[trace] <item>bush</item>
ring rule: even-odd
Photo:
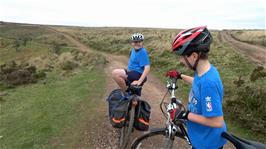
[[[21,44],[21,41],[19,40],[15,40],[13,44],[13,48],[15,48],[18,53],[19,49],[19,48]]]
[[[62,53],[58,58],[58,62],[60,67],[64,70],[72,70],[78,66],[78,63],[74,61],[74,56],[69,52],[65,52],[67,53]]]
[[[27,62],[31,65],[32,65],[36,66],[39,70],[46,71],[51,71],[53,70],[55,66],[54,66],[57,61],[58,57],[58,55],[56,54],[48,54],[50,55],[41,56],[33,58],[32,58]]]
[[[0,80],[1,84],[5,84],[5,85],[10,87],[19,85],[32,83],[36,83],[38,79],[41,79],[45,77],[46,76],[44,72],[38,72],[35,66],[29,66],[28,64],[22,65],[18,65],[13,61],[7,64],[4,64],[0,66]]]
[[[261,67],[257,67],[259,68],[254,69],[250,77],[250,81],[246,82],[239,77],[239,79],[233,82],[236,86],[236,95],[234,99],[228,100],[226,102],[225,107],[226,105],[225,111],[229,117],[235,121],[239,121],[240,126],[245,128],[256,132],[257,133],[265,136],[266,134],[266,110],[265,112],[266,106],[266,88],[262,86],[258,86],[253,83],[254,81],[258,81],[266,76],[265,73]]]

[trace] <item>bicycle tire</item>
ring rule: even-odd
[[[166,134],[167,136],[166,129],[164,128],[154,128],[156,129],[151,129],[150,131],[139,137],[134,140],[131,145],[131,149],[140,149],[140,146],[142,141],[149,138],[150,137],[162,135],[163,136],[167,138],[165,139],[171,143],[166,145],[164,143],[163,147],[164,146],[163,148],[172,148],[173,144],[173,142],[174,140],[167,137]],[[183,140],[185,139],[182,133],[181,132],[177,132],[176,135],[176,137],[181,138]]]
[[[124,138],[125,140],[126,129],[127,131],[127,126],[125,126],[121,128],[119,134],[120,132],[119,136],[120,134],[119,139],[119,148],[123,148],[122,147],[125,141]]]
[[[124,142],[122,148],[123,149],[125,149],[126,148],[130,138],[130,134],[132,133],[133,127],[135,116],[135,106],[132,106],[131,110],[130,111],[130,116],[128,128],[126,132]]]

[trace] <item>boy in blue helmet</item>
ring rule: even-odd
[[[114,69],[112,72],[112,76],[113,80],[117,83],[122,90],[126,92],[127,89],[129,84],[142,86],[146,81],[147,80],[147,76],[150,70],[150,63],[149,56],[147,50],[143,47],[143,43],[144,37],[141,33],[136,33],[131,36],[131,42],[132,48],[130,53],[130,57],[128,63],[128,68],[126,69]],[[140,91],[136,94],[141,95],[141,91]]]

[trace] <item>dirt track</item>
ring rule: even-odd
[[[91,125],[89,129],[84,130],[84,139],[82,144],[90,144],[93,146],[90,148],[103,149],[117,149],[118,134],[118,130],[114,129],[110,124],[108,118],[107,111],[108,109],[106,105],[105,107],[99,107],[99,113],[104,113],[104,119],[101,124],[96,124],[96,126],[93,126],[93,131]],[[162,114],[160,110],[159,104],[162,98],[166,91],[165,85],[161,83],[159,79],[157,79],[151,72],[148,77],[148,81],[144,85],[142,93],[142,98],[149,102],[152,108],[151,115],[150,126],[151,128],[158,127],[164,127],[166,121]],[[115,82],[111,78],[111,71],[116,68],[126,68],[128,58],[124,56],[119,56],[103,53],[102,53],[107,59],[109,64],[105,67],[105,71],[107,78],[106,90],[104,95],[102,101],[106,103],[105,98],[113,89],[118,87]],[[76,40],[66,33],[60,32],[52,28],[48,29],[65,36],[68,40],[78,47],[81,52],[92,51],[88,47]],[[131,140],[139,135],[143,132],[134,131],[132,135]],[[179,144],[178,148],[182,149],[186,149],[187,144]],[[84,148],[83,145],[77,145],[76,149],[77,148]],[[226,149],[232,149],[231,145],[227,145]]]
[[[264,47],[259,46],[250,44],[236,40],[235,40],[229,32],[225,31],[220,31],[219,34],[221,41],[225,43],[228,43],[234,47],[235,47],[239,50],[237,51],[240,52],[248,57],[253,61],[258,64],[261,65],[266,68],[266,48]]]
[[[161,113],[159,106],[160,101],[166,91],[166,90],[163,84],[161,84],[159,80],[151,74],[148,77],[148,81],[144,84],[142,98],[148,101],[152,108],[151,115],[151,127],[164,127],[165,120]],[[117,148],[118,131],[111,126],[108,119],[107,111],[108,107],[104,107],[102,112],[106,114],[105,119],[99,128],[103,128],[101,130],[95,131],[91,134],[87,131],[88,136],[93,135],[96,137],[94,138],[88,137],[90,144],[93,144],[93,148]],[[106,90],[102,100],[105,102],[105,97],[114,89],[119,87],[116,84],[111,78],[111,73],[113,69],[118,68],[126,68],[128,58],[125,56],[119,56],[103,53],[102,53],[106,58],[108,62],[107,66],[105,68],[105,72],[107,77],[107,81]],[[78,49],[82,52],[90,51],[90,49],[83,44],[73,38],[69,35],[65,33],[60,32],[52,28],[48,28],[52,31],[65,36],[68,40],[78,47]],[[141,133],[135,131],[132,138],[137,136]]]

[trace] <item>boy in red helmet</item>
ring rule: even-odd
[[[179,33],[174,40],[172,44],[172,51],[180,56],[180,63],[194,71],[194,77],[189,76],[178,72],[178,77],[188,83],[192,85],[192,87],[189,96],[188,111],[184,111],[178,112],[177,118],[187,120],[187,125],[188,133],[193,149],[221,149],[226,142],[226,141],[221,135],[222,132],[226,131],[226,126],[224,121],[222,107],[223,91],[223,87],[222,82],[220,78],[219,73],[215,67],[208,61],[208,53],[210,49],[210,45],[212,41],[212,37],[206,26],[202,26],[186,30]]]

